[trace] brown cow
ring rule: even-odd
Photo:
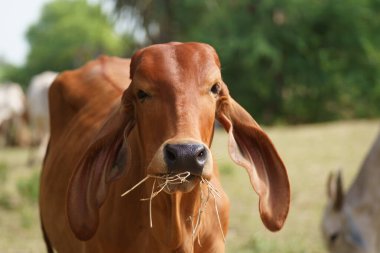
[[[229,133],[229,151],[232,159],[247,170],[252,185],[259,196],[259,207],[262,220],[268,229],[275,231],[282,227],[288,212],[290,197],[289,183],[285,166],[269,138],[247,112],[230,97],[227,87],[222,80],[218,56],[211,46],[199,43],[171,43],[151,46],[140,50],[133,56],[129,71],[129,61],[113,58],[102,58],[92,62],[77,70],[65,72],[59,76],[50,89],[51,136],[42,174],[40,202],[42,225],[48,246],[62,252],[224,252],[223,234],[227,233],[229,208],[229,202],[219,183],[218,170],[210,150],[213,136],[215,119],[219,121]],[[152,178],[177,175],[188,173],[185,181],[175,181],[163,188],[163,180]],[[209,182],[216,188],[220,196],[206,201]],[[160,187],[162,191],[150,201],[140,201]],[[122,199],[121,194],[145,178],[147,179]],[[201,214],[200,225],[196,221]]]

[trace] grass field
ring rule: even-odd
[[[272,233],[266,230],[262,224],[258,214],[258,200],[250,185],[245,171],[231,163],[227,153],[227,135],[220,131],[216,134],[213,146],[214,154],[221,170],[223,187],[228,194],[231,202],[231,210],[230,227],[226,242],[227,252],[242,253],[256,252],[265,253],[321,253],[326,252],[321,240],[319,225],[324,204],[326,200],[326,180],[329,172],[341,168],[345,179],[344,185],[347,187],[355,175],[364,156],[379,129],[379,121],[353,121],[301,126],[264,128],[270,136],[287,166],[292,188],[292,198],[289,216],[284,228],[280,232]],[[39,165],[32,168],[26,167],[27,150],[2,148],[0,152],[0,253],[34,253],[45,252],[39,226],[38,209],[37,204]]]

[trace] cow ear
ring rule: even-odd
[[[280,157],[268,136],[248,113],[236,102],[229,96],[227,88],[224,83],[217,106],[216,118],[223,126],[229,134],[229,139],[228,148],[230,156],[235,163],[245,168],[248,173],[251,184],[256,192],[259,196],[259,209],[261,218],[265,226],[272,231],[276,231],[282,228],[288,213],[290,201],[290,188],[286,169]]]
[[[343,182],[341,172],[339,169],[336,174],[332,173],[332,171],[329,175],[327,185],[327,189],[328,197],[331,204],[332,202],[332,206],[335,211],[339,211],[342,209],[344,200]]]
[[[67,208],[68,218],[72,230],[78,239],[83,240],[88,240],[95,234],[98,224],[99,209],[104,202],[107,194],[109,184],[120,176],[126,167],[126,138],[133,126],[132,111],[129,105],[123,104],[113,112],[105,122],[99,131],[94,141],[90,144],[77,166],[71,178],[68,190]],[[126,100],[125,91],[122,102]]]

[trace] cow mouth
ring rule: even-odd
[[[183,193],[189,192],[194,189],[195,186],[201,181],[201,177],[197,175],[192,174],[189,172],[181,172],[183,173],[172,174],[174,173],[160,174],[153,177],[157,180],[158,186],[156,187],[160,190],[158,191],[163,191],[168,194],[172,194],[176,192],[185,192]]]
[[[185,192],[183,193],[189,192],[194,189],[196,185],[200,182],[205,180],[202,176],[194,175],[187,171],[185,172],[173,174],[173,173],[148,174],[147,176],[137,183],[131,188],[125,192],[121,195],[122,197],[128,194],[139,186],[147,180],[149,179],[154,180],[153,185],[151,189],[151,194],[150,198],[142,199],[143,200],[152,199],[156,196],[163,191],[168,194],[172,194],[176,192]]]

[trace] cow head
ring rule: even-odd
[[[213,168],[213,159],[209,148],[212,140],[215,118],[216,104],[222,88],[222,82],[218,59],[211,47],[203,44],[186,44],[170,43],[172,44],[156,45],[140,50],[132,58],[130,74],[132,81],[130,88],[125,93],[126,97],[124,103],[132,105],[135,117],[135,133],[139,135],[140,159],[147,174],[157,175],[181,173],[187,171],[191,173],[188,182],[170,187],[166,191],[191,191],[201,176],[208,179],[211,177]]]
[[[222,79],[219,59],[214,49],[209,45],[198,43],[170,43],[152,46],[139,50],[132,58],[130,72],[131,84],[123,95],[120,108],[111,116],[100,131],[96,139],[86,152],[71,180],[68,202],[68,213],[71,226],[76,235],[82,239],[89,239],[95,232],[98,221],[98,209],[104,201],[109,183],[119,177],[124,169],[138,169],[143,171],[144,175],[157,175],[176,174],[187,171],[192,175],[183,183],[170,186],[166,189],[167,193],[192,191],[201,178],[210,179],[214,171],[213,159],[210,149],[213,136],[215,120],[218,120],[229,134],[229,152],[233,161],[247,170],[251,184],[260,197],[260,213],[265,226],[274,231],[282,227],[288,212],[290,197],[289,183],[285,167],[271,141],[255,121],[229,94],[228,88]],[[124,155],[129,160],[138,160],[139,168],[130,168],[117,162]],[[116,162],[121,169],[113,169]]]
[[[371,211],[367,208],[357,207],[353,203],[347,204],[347,202],[343,188],[341,172],[339,170],[336,174],[330,173],[327,184],[328,202],[325,209],[322,221],[322,230],[323,238],[330,253],[368,253],[377,252],[371,249],[371,241],[374,239],[375,231],[371,231],[371,222],[370,215],[366,212]]]

